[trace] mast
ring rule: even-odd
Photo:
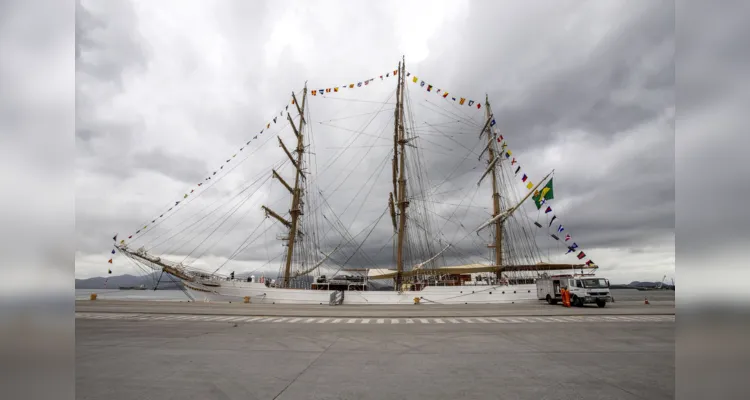
[[[494,142],[495,136],[490,128],[492,117],[491,107],[489,103],[488,97],[486,94],[485,111],[487,121],[484,128],[487,133],[488,145],[488,163],[491,171],[492,191],[493,213],[493,218],[498,216],[501,212],[500,207],[500,195],[498,191],[496,166],[499,160],[500,154],[496,155]],[[502,264],[503,260],[502,255],[503,224],[500,219],[495,223],[494,242],[490,247],[494,247],[495,258],[495,265],[498,267],[497,272],[497,278],[500,279],[502,271]]]
[[[405,238],[406,218],[406,209],[409,204],[406,195],[405,164],[405,146],[407,142],[405,136],[403,118],[404,120],[403,100],[405,65],[405,58],[402,58],[402,62],[399,63],[399,74],[397,90],[397,98],[394,140],[394,188],[398,187],[396,195],[399,212],[399,217],[397,237],[397,272],[395,282],[396,290],[401,290],[403,269],[403,250]],[[395,181],[396,170],[396,155],[398,155],[398,182]]]
[[[276,171],[272,171],[273,177],[277,179],[289,190],[292,195],[292,202],[290,211],[291,217],[291,221],[285,220],[277,213],[265,206],[261,206],[266,211],[266,216],[272,216],[289,228],[288,241],[288,248],[285,266],[283,286],[288,288],[291,275],[291,266],[297,233],[303,234],[298,231],[298,222],[299,216],[303,214],[301,210],[303,203],[301,199],[302,194],[301,179],[306,179],[302,170],[302,166],[304,151],[304,129],[305,120],[304,116],[307,88],[305,83],[301,106],[297,100],[294,93],[291,94],[299,114],[299,121],[297,126],[287,112],[287,117],[292,127],[297,138],[296,155],[296,159],[288,150],[283,141],[279,138],[280,145],[291,161],[295,170],[294,187],[292,188],[288,184]]]

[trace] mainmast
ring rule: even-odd
[[[291,161],[295,170],[294,186],[293,188],[274,170],[272,171],[273,177],[279,180],[292,196],[292,202],[290,211],[291,221],[286,220],[277,213],[265,206],[261,206],[266,211],[266,216],[272,216],[278,220],[289,229],[288,240],[288,247],[285,268],[283,286],[288,288],[291,274],[291,265],[293,257],[296,238],[298,231],[298,224],[299,216],[302,215],[302,209],[303,203],[301,199],[302,193],[301,180],[306,179],[302,169],[304,150],[304,129],[305,120],[304,116],[307,88],[305,83],[301,106],[297,100],[294,93],[292,93],[293,100],[299,114],[299,121],[297,126],[287,112],[287,117],[297,138],[296,159],[289,151],[281,139],[282,138],[278,138],[280,145]]]
[[[484,129],[480,135],[486,132],[488,141],[487,147],[488,151],[488,163],[491,174],[493,213],[493,218],[497,216],[501,213],[500,206],[500,195],[498,191],[496,166],[500,159],[501,154],[496,154],[495,149],[495,136],[492,131],[491,126],[491,122],[493,118],[491,107],[489,103],[488,97],[486,94],[485,113],[487,119],[485,124]],[[503,259],[502,256],[503,222],[499,219],[495,224],[494,243],[488,247],[494,248],[495,258],[494,256],[495,264],[498,268],[497,273],[497,278],[500,279]]]
[[[395,111],[394,138],[393,179],[393,185],[394,193],[391,193],[389,200],[390,211],[394,228],[397,232],[397,251],[396,256],[397,272],[395,280],[395,286],[396,290],[401,290],[403,274],[403,254],[405,237],[406,221],[406,209],[409,204],[406,194],[405,161],[405,146],[407,142],[404,129],[404,117],[403,100],[405,69],[405,58],[399,64],[399,72],[397,88],[397,102]],[[398,226],[396,223],[396,217],[394,203],[394,198],[396,199],[399,215]]]

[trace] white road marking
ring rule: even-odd
[[[186,315],[110,313],[76,313],[75,317],[79,319],[102,320],[130,320],[175,321],[248,322],[265,322],[310,323],[314,322],[321,323],[356,323],[369,324],[372,318],[335,318],[275,317],[261,317],[214,315]],[[444,324],[448,322],[453,324],[474,323],[546,323],[555,322],[559,323],[574,322],[675,322],[675,315],[587,315],[583,316],[561,315],[562,316],[498,317],[426,318],[404,318],[406,324],[414,324],[415,320],[422,324]],[[374,323],[381,324],[401,324],[401,318],[377,318]]]

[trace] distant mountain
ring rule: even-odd
[[[152,289],[157,281],[160,273],[155,273],[149,275],[139,276],[135,276],[127,274],[117,276],[101,277],[97,277],[85,279],[75,279],[75,289],[116,289],[120,287],[136,287],[144,284],[147,288]],[[179,289],[181,284],[176,277],[170,275],[165,273],[159,282],[158,289]]]

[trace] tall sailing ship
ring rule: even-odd
[[[149,274],[155,270],[180,280],[191,300],[237,301],[249,296],[252,303],[361,304],[410,304],[503,303],[536,301],[535,279],[551,271],[592,275],[597,266],[590,260],[583,264],[584,255],[559,223],[549,217],[549,200],[553,200],[552,171],[535,185],[529,181],[499,132],[488,97],[483,103],[454,96],[410,74],[403,59],[394,71],[363,81],[336,86],[293,93],[290,103],[234,155],[168,209],[128,237],[115,242],[115,249]],[[262,203],[260,222],[222,264],[207,267],[203,256],[218,245],[228,245],[227,234],[248,228],[233,216],[257,193],[269,200],[274,189],[283,191],[289,206],[285,213],[279,204]],[[242,162],[238,154],[256,162],[263,144],[278,141],[278,161],[260,169],[256,177],[246,180],[234,196],[217,196],[213,204],[199,199]],[[260,242],[274,229],[283,251],[260,267],[235,276],[226,266],[251,249],[256,249],[252,259],[258,260]],[[578,263],[550,263],[535,240],[542,235],[578,258]],[[348,106],[334,108],[336,118],[318,122],[314,129],[310,98],[340,100]],[[323,169],[318,166],[316,142],[325,142],[333,130],[344,130],[348,135],[336,153],[326,158]],[[379,83],[386,101],[372,101],[348,97],[344,92],[363,93]],[[279,273],[272,279],[264,273],[273,262],[279,262]],[[545,225],[522,207],[533,202]],[[410,86],[426,94],[422,102],[412,101]],[[336,125],[332,121],[356,121],[359,117],[361,125]],[[426,113],[432,121],[417,122],[417,113]],[[350,223],[344,223],[345,215],[351,215],[357,199],[359,203]],[[380,214],[366,215],[365,204]],[[343,193],[344,183],[357,188]],[[475,205],[484,197],[486,208]],[[383,177],[383,171],[390,171],[390,180]],[[261,143],[253,152],[252,143]],[[370,127],[382,121],[381,128]],[[395,81],[395,90],[387,83]],[[200,209],[191,214],[192,206]]]

